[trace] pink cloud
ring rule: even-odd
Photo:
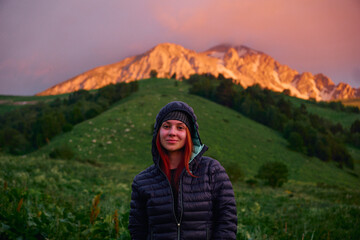
[[[139,54],[162,42],[174,42],[192,50],[203,51],[219,43],[243,44],[269,54],[281,63],[286,64],[299,71],[321,72],[331,77],[334,82],[345,81],[360,86],[360,80],[356,78],[354,72],[360,65],[360,29],[358,25],[360,21],[360,4],[358,0],[270,0],[191,0],[111,1],[86,0],[86,2],[77,0],[49,1],[33,0],[32,2],[6,1],[0,9],[0,49],[0,90],[6,93],[9,85],[17,83],[21,90],[25,87],[33,87],[31,93],[35,93],[53,85],[59,83],[95,67],[119,61],[127,57]],[[40,81],[45,81],[41,86]]]
[[[306,0],[298,1],[276,0],[271,1],[265,0],[241,1],[225,0],[219,1],[215,0],[199,1],[195,5],[189,4],[176,5],[171,1],[153,1],[151,10],[154,18],[168,30],[168,35],[178,41],[185,42],[195,50],[200,51],[204,50],[212,45],[220,43],[244,44],[269,54],[280,62],[300,71],[323,72],[338,81],[345,81],[338,76],[346,75],[345,71],[352,71],[353,67],[360,64],[360,29],[358,25],[360,21],[360,3],[355,0],[338,1],[334,0]]]
[[[356,23],[360,22],[360,15],[358,9],[353,5],[358,6],[354,1],[345,4],[344,2],[332,1],[292,1],[280,0],[270,1],[266,0],[244,1],[222,0],[224,1],[208,0],[201,5],[193,6],[190,4],[184,4],[181,6],[174,6],[171,1],[167,3],[161,1],[157,1],[151,5],[154,17],[170,31],[180,37],[185,36],[194,36],[195,41],[203,43],[209,41],[214,38],[225,39],[239,43],[243,41],[262,42],[260,43],[269,42],[276,45],[283,42],[297,46],[301,45],[321,47],[327,42],[339,42],[342,40],[353,43],[359,39],[359,29],[355,30]],[[349,24],[344,25],[344,21]]]

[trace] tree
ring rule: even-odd
[[[68,100],[69,104],[73,104],[79,102],[81,100],[87,100],[91,97],[90,93],[87,90],[81,89],[77,91],[72,93],[69,95]]]
[[[233,84],[234,85],[231,79],[223,79],[220,84],[216,89],[216,98],[218,102],[226,106],[231,107],[232,107],[233,103],[233,98],[235,94],[235,92],[233,88]]]
[[[305,152],[304,148],[304,144],[303,139],[299,133],[295,132],[291,132],[288,139],[289,144],[289,148],[293,150],[301,152]]]
[[[265,180],[265,182],[269,185],[274,188],[277,187],[281,187],[284,183],[288,181],[288,169],[286,165],[284,163],[280,162],[267,162],[260,167],[256,176],[258,178]]]
[[[190,87],[189,91],[191,94],[195,94],[200,96],[205,97],[209,99],[213,99],[215,94],[214,80],[212,80],[203,75],[193,74],[195,75],[191,75],[189,79],[189,83],[191,84],[191,89]]]
[[[355,120],[352,124],[350,128],[350,132],[353,133],[360,133],[360,120],[356,119],[358,120]]]
[[[2,149],[2,151],[17,155],[20,155],[26,153],[30,148],[31,150],[31,145],[27,140],[20,132],[15,129],[7,127],[5,129],[1,129],[0,132],[0,145]]]
[[[150,72],[150,77],[153,78],[157,78],[157,74],[158,74],[156,70],[154,69],[153,68]]]
[[[292,105],[288,99],[287,101],[283,98],[279,98],[281,99],[277,102],[277,106],[281,113],[282,113],[288,117],[286,118],[291,118],[292,116]]]
[[[290,96],[291,96],[291,92],[290,89],[284,89],[283,92],[283,94]]]

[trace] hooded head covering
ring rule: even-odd
[[[194,148],[192,156],[190,161],[200,153],[204,146],[201,141],[198,131],[198,127],[197,118],[193,110],[189,105],[184,102],[178,101],[173,101],[164,106],[159,112],[156,117],[156,121],[154,127],[153,137],[152,142],[152,152],[154,161],[156,164],[158,163],[159,155],[158,151],[156,147],[156,138],[161,125],[164,121],[169,120],[178,120],[184,122],[189,129],[190,130]]]
[[[169,112],[164,118],[160,124],[160,125],[164,122],[168,120],[177,120],[183,122],[187,127],[190,131],[192,134],[193,130],[193,123],[190,117],[185,112],[181,111],[171,111],[173,112]]]

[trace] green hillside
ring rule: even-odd
[[[304,104],[309,112],[312,113],[317,114],[331,121],[340,123],[341,124],[346,128],[350,128],[351,124],[357,119],[360,119],[360,114],[344,112],[339,111],[335,111],[329,108],[325,108],[317,105],[310,101],[293,97],[289,97],[289,99],[294,105],[298,107],[302,104]],[[355,100],[345,100],[341,102],[346,106],[357,106],[354,104],[347,104],[347,102],[358,102]]]
[[[4,185],[1,194],[6,193],[0,200],[0,233],[11,232],[15,237],[37,232],[51,239],[62,239],[66,238],[81,239],[128,239],[127,222],[131,189],[130,185],[134,176],[152,163],[151,150],[152,129],[156,115],[162,106],[171,101],[176,100],[184,101],[193,107],[198,118],[201,140],[210,148],[206,154],[219,160],[228,171],[243,176],[244,181],[233,182],[237,200],[239,220],[238,239],[299,239],[303,236],[307,239],[334,239],[339,236],[360,236],[360,232],[353,227],[360,224],[360,178],[360,150],[351,148],[350,151],[355,160],[355,170],[339,169],[332,163],[326,163],[289,150],[286,141],[279,133],[253,121],[230,109],[188,93],[188,84],[167,79],[148,79],[139,82],[139,91],[115,104],[111,109],[92,119],[75,126],[72,131],[56,137],[45,147],[27,156],[0,156],[0,184]],[[289,168],[289,181],[280,189],[273,189],[259,184],[255,187],[250,187],[243,182],[248,179],[253,179],[261,165],[270,161],[284,162]],[[70,160],[49,158],[49,153],[55,149],[64,146],[71,149],[76,155]],[[90,224],[89,218],[91,210],[97,207],[90,201],[99,193],[101,211],[94,224]],[[349,114],[341,116],[341,121],[348,122],[355,116]],[[328,111],[326,116],[337,121],[337,113]],[[117,227],[113,216],[117,210],[119,222]],[[23,207],[18,205],[23,198]]]
[[[289,166],[291,179],[295,181],[312,182],[326,182],[332,184],[344,184],[350,186],[359,181],[353,181],[353,177],[342,170],[335,168],[330,164],[324,163],[316,159],[312,159],[287,149],[287,142],[276,132],[247,118],[232,110],[197,96],[188,94],[187,85],[183,83],[175,87],[172,80],[155,79],[142,81],[139,92],[120,102],[113,108],[96,118],[78,125],[71,132],[55,138],[49,145],[40,150],[37,154],[41,153],[48,154],[54,147],[64,144],[70,145],[79,157],[100,162],[113,162],[129,164],[129,159],[140,170],[152,163],[150,152],[151,131],[156,115],[162,106],[171,101],[178,100],[187,102],[194,110],[198,117],[202,141],[210,147],[207,154],[219,160],[225,164],[238,163],[244,171],[246,176],[253,176],[261,164],[268,161],[280,161],[285,163]],[[314,175],[313,172],[322,169],[323,175]],[[333,178],[334,174],[338,176],[337,180]],[[355,159],[360,158],[355,154]],[[358,153],[354,149],[354,154]]]
[[[20,108],[24,106],[32,105],[42,101],[46,101],[45,102],[53,100],[56,98],[62,98],[68,95],[69,94],[61,94],[63,95],[47,96],[20,96],[4,95],[0,95],[0,115],[5,114],[5,113],[15,109]]]

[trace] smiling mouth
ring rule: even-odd
[[[178,141],[176,140],[166,140],[166,142],[171,143],[176,143]]]

